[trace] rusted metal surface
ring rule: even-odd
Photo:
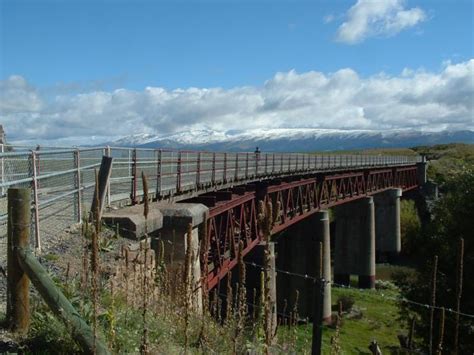
[[[417,188],[417,167],[413,166],[386,168],[372,168],[360,170],[321,173],[296,177],[292,180],[271,179],[254,184],[249,184],[235,187],[231,190],[213,192],[192,200],[207,204],[210,209],[206,229],[206,235],[202,237],[201,259],[202,268],[207,275],[207,287],[209,291],[237,264],[237,251],[240,240],[244,245],[244,255],[251,251],[253,247],[261,242],[261,234],[257,225],[257,208],[260,200],[272,202],[274,213],[279,213],[275,218],[275,225],[272,232],[277,233],[321,210],[352,201],[392,188],[400,188],[406,191]],[[308,163],[300,160],[297,164],[301,166]]]

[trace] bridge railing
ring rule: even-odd
[[[115,147],[73,148],[53,148],[0,145],[0,250],[6,250],[6,237],[6,225],[8,214],[5,195],[8,187],[32,187],[32,235],[36,239],[32,242],[38,247],[48,246],[48,237],[63,233],[66,228],[81,220],[83,212],[90,208],[95,180],[94,170],[98,168],[103,155],[113,156],[114,160],[107,200],[108,205],[118,204],[129,199],[138,203],[142,194],[141,172],[148,176],[149,192],[159,198],[183,195],[188,192],[239,182],[259,180],[266,177],[308,173],[329,170],[343,170],[368,167],[405,165],[417,163],[421,157],[413,156],[352,155],[248,152],[212,152],[162,149],[139,149]],[[0,253],[0,263],[5,260]]]

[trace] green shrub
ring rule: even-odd
[[[416,251],[417,242],[421,231],[421,224],[417,209],[413,200],[402,200],[400,207],[400,218],[401,232],[402,250],[404,254],[409,255],[413,255]]]

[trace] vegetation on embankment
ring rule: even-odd
[[[423,146],[412,148],[415,152],[426,156],[429,162],[428,169],[428,177],[435,182],[443,186],[451,178],[465,170],[474,168],[474,144],[458,144],[449,144],[430,146]]]
[[[413,248],[413,254],[417,260],[417,272],[415,276],[399,275],[396,283],[400,286],[403,297],[425,304],[432,302],[433,284],[436,284],[436,306],[456,310],[458,306],[458,298],[461,312],[472,316],[459,315],[459,345],[460,353],[474,353],[474,338],[472,334],[472,327],[474,323],[474,285],[471,281],[474,271],[474,170],[470,168],[463,168],[451,175],[446,176],[443,195],[434,205],[431,222],[423,229],[411,243]],[[430,331],[431,315],[430,309],[407,304],[401,312],[402,316],[414,311],[417,316],[417,324],[416,331],[423,339],[422,345],[426,350],[431,335],[435,347],[438,343],[440,338],[441,309],[437,309],[434,313],[434,331]],[[444,331],[444,339],[443,350],[448,351],[454,350],[455,344],[456,315],[451,312],[446,312]],[[438,256],[436,278],[436,283],[433,282],[434,262],[434,256]],[[464,256],[462,263],[460,257],[462,251]],[[464,277],[460,277],[462,271]]]
[[[368,347],[372,340],[376,340],[384,354],[393,351],[401,351],[398,338],[398,334],[408,335],[404,322],[400,321],[398,304],[396,300],[399,294],[398,289],[388,282],[378,283],[378,285],[386,284],[384,289],[370,290],[349,289],[334,287],[332,290],[333,308],[336,313],[338,300],[344,300],[344,304],[354,302],[351,307],[343,311],[341,324],[338,331],[334,325],[323,327],[323,354],[371,354]],[[299,325],[296,329],[280,328],[279,337],[294,344],[294,352],[304,354],[311,353],[311,346],[312,325]],[[335,352],[337,347],[340,352]]]

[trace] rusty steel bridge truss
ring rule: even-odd
[[[413,189],[418,186],[416,165],[408,166],[389,168],[371,168],[351,171],[337,172],[328,172],[285,179],[275,179],[234,187],[226,191],[219,191],[208,193],[191,200],[207,205],[210,210],[206,225],[202,230],[201,237],[201,263],[208,290],[212,289],[223,278],[237,265],[239,242],[243,241],[243,255],[248,254],[255,246],[261,242],[262,235],[257,222],[258,201],[271,202],[276,212],[275,206],[279,205],[272,233],[277,233],[318,211],[380,192],[390,188],[400,188],[406,191]]]

